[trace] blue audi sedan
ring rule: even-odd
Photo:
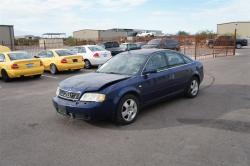
[[[199,86],[203,79],[203,67],[202,63],[195,61],[184,55],[175,51],[159,49],[144,49],[140,50],[129,51],[119,54],[111,59],[99,68],[96,72],[79,75],[68,78],[60,83],[57,90],[56,95],[53,99],[54,106],[58,113],[74,118],[87,120],[100,119],[110,119],[122,125],[129,124],[135,121],[141,109],[146,106],[173,95],[184,93],[187,97],[192,98],[197,97],[199,90]]]

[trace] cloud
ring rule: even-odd
[[[166,32],[174,33],[180,30],[185,30],[194,33],[200,30],[205,30],[207,29],[216,31],[216,25],[219,23],[237,21],[250,21],[250,17],[249,10],[250,7],[249,0],[232,0],[221,4],[217,4],[217,6],[207,7],[199,9],[187,8],[183,10],[169,11],[155,10],[157,11],[152,12],[149,21],[152,21],[155,25],[160,24],[164,27]],[[218,0],[213,0],[216,1]]]

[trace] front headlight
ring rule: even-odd
[[[60,88],[59,90],[59,86],[56,91],[56,96],[59,96]]]
[[[83,94],[83,95],[80,100],[80,101],[91,102],[103,102],[105,100],[106,96],[104,94],[94,93],[87,93]]]

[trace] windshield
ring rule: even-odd
[[[146,44],[151,45],[156,45],[160,44],[161,40],[162,39],[154,39],[150,41]]]
[[[125,49],[127,49],[127,44],[122,44],[121,43],[120,48]]]
[[[106,51],[103,47],[99,46],[90,46],[88,47],[92,52],[99,51]]]
[[[33,57],[29,54],[25,52],[12,52],[14,53],[9,53],[8,55],[11,61],[12,60],[19,60],[28,59],[32,59]]]
[[[121,54],[114,57],[107,62],[98,69],[97,72],[104,73],[118,74],[127,75],[133,75],[137,74],[145,62],[147,58],[147,56],[141,55],[122,54]]]
[[[68,50],[57,50],[55,51],[59,56],[63,56],[74,55],[74,53],[72,51]]]

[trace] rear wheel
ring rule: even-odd
[[[4,82],[9,82],[10,81],[10,77],[9,77],[7,72],[4,70],[2,70],[1,73],[2,78]]]
[[[190,82],[186,90],[186,96],[190,98],[193,98],[197,96],[199,92],[199,81],[197,77],[193,77]]]
[[[55,64],[51,64],[50,67],[50,73],[53,74],[53,75],[58,73],[58,70]]]
[[[89,60],[85,60],[84,63],[85,61],[85,67],[86,69],[90,69],[92,65],[91,64]]]
[[[132,123],[135,121],[139,112],[139,102],[137,98],[133,95],[127,94],[129,95],[126,95],[120,100],[117,111],[116,118],[116,122],[119,124],[124,125]]]

